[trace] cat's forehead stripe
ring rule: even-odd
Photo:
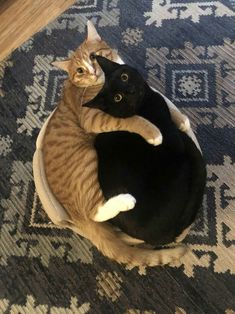
[[[83,60],[84,67],[85,65],[86,67],[89,71],[90,72],[94,72],[94,70],[91,64],[90,64],[85,60]]]

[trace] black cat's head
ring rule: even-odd
[[[105,75],[105,82],[103,87],[96,97],[87,103],[82,106],[93,108],[97,108],[115,117],[120,117],[124,118],[132,116],[137,113],[142,101],[145,94],[146,83],[141,76],[136,70],[131,67],[127,65],[121,65],[111,61],[105,58],[100,56],[96,56],[97,61],[99,64]]]

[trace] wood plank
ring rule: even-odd
[[[0,60],[4,59],[8,55],[15,49],[17,48],[33,35],[33,34],[37,32],[58,16],[72,5],[74,4],[75,0],[6,0],[4,1],[0,0]]]

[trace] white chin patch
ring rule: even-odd
[[[99,84],[104,83],[105,79],[104,73],[102,72],[99,76],[97,80],[98,85]]]

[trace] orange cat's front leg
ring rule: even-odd
[[[109,115],[99,110],[95,109],[83,108],[83,112],[81,120],[81,126],[86,132],[98,134],[99,133],[117,131],[126,131],[138,134],[144,138],[147,142],[155,146],[162,144],[162,135],[159,129],[153,124],[149,121],[141,117],[136,115],[128,118],[117,118]]]
[[[178,110],[171,108],[169,108],[171,116],[171,117],[173,121],[177,127],[179,129],[184,132],[188,131],[190,128],[190,122],[187,116],[183,114]]]
[[[146,119],[139,116],[135,116],[128,118],[124,119],[126,124],[126,128],[127,128],[129,132],[136,133],[143,137],[148,143],[153,145],[156,146],[161,144],[163,139],[160,131],[156,126]]]

